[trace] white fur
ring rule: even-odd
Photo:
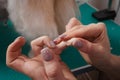
[[[8,0],[8,9],[10,17],[10,18],[15,26],[15,29],[28,39],[30,41],[36,38],[41,36],[46,35],[52,38],[53,39],[55,38],[60,34],[65,31],[65,26],[68,22],[70,18],[75,17],[76,15],[77,7],[76,9],[75,1],[73,0]]]

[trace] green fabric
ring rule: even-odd
[[[9,20],[8,22],[8,26],[6,26],[2,23],[0,23],[0,80],[30,80],[30,78],[29,78],[23,74],[22,74],[11,69],[6,66],[5,62],[6,54],[6,50],[8,46],[16,37],[20,35],[20,34],[17,33],[13,27],[12,23]],[[83,66],[87,64],[80,55],[78,51],[74,48],[73,47],[69,47],[63,51],[61,55],[62,58],[70,68],[71,69],[77,68],[78,67]],[[110,42],[113,49],[112,48],[112,53],[116,53],[114,54],[119,55],[120,53],[120,36],[119,34],[120,30],[120,26],[119,26],[112,21],[110,20],[106,20],[108,21],[104,21],[107,26],[108,33],[109,39],[110,37]],[[84,24],[94,23],[99,22],[91,16],[92,12],[93,12],[97,11],[91,7],[87,4],[82,4],[80,8],[81,12],[81,22]],[[27,56],[28,51],[29,53],[30,48],[28,43],[27,42],[23,49],[23,53],[26,53]]]

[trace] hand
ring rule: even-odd
[[[112,54],[110,54],[110,45],[107,34],[105,26],[103,23],[94,24],[86,25],[86,26],[81,24],[79,21],[74,18],[72,18],[66,27],[67,29],[67,31],[58,37],[55,41],[56,43],[60,43],[61,41],[65,41],[70,44],[68,45],[74,45],[72,46],[77,47],[81,54],[87,62],[93,65],[102,70],[103,70],[104,66],[111,66],[111,63],[112,59],[111,61]]]
[[[47,37],[41,37],[33,41],[32,41],[31,45],[33,50],[36,55],[35,57],[31,58],[29,58],[21,53],[22,46],[25,44],[25,39],[23,37],[19,37],[11,44],[10,44],[7,50],[7,58],[6,62],[8,66],[27,75],[33,79],[34,80],[67,80],[65,79],[70,80],[76,80],[75,78],[70,71],[66,65],[60,60],[59,55],[55,55],[56,51],[61,52],[59,51],[58,51],[60,47],[61,51],[65,46],[57,45],[58,46],[54,45],[54,43]],[[45,45],[48,47],[43,49],[44,48],[42,47]]]
[[[105,24],[101,23],[95,24],[86,25],[86,26],[81,24],[77,19],[73,18],[72,18],[68,24],[67,26],[66,24],[66,32],[59,36],[55,41],[56,45],[57,44],[64,41],[68,45],[72,45],[77,48],[78,48],[78,49],[83,57],[88,63],[93,65],[94,66],[98,69],[102,71],[107,75],[104,76],[108,76],[111,80],[120,80],[120,75],[119,77],[120,71],[120,57],[118,56],[112,55],[110,51],[110,45],[109,40],[108,38],[106,29]]]

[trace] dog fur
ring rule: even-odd
[[[9,16],[14,25],[16,30],[26,38],[30,41],[38,37],[43,36],[48,36],[53,39],[57,37],[57,36],[65,31],[65,25],[68,23],[69,19],[76,16],[76,13],[80,13],[79,12],[75,3],[75,0],[8,0],[7,11],[8,9],[9,15]]]

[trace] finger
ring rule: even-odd
[[[24,62],[27,58],[21,54],[21,51],[22,47],[25,43],[25,39],[22,37],[18,37],[14,42],[10,44],[7,50],[6,60],[6,64],[10,67],[15,68],[18,70],[18,65],[19,67],[20,68]]]
[[[45,65],[45,70],[49,80],[65,80],[64,75],[63,75],[61,66],[59,62],[58,56],[56,55],[55,54],[53,51],[47,48],[46,48],[41,51],[41,55],[43,59],[44,67]]]
[[[101,62],[105,61],[109,61],[108,60],[111,55],[107,54],[103,54],[108,52],[103,51],[105,50],[103,49],[106,47],[104,47],[98,43],[91,43],[90,41],[80,38],[79,39],[75,39],[72,41],[71,42],[73,46],[77,48],[81,53],[82,51],[82,54],[81,54],[88,63],[97,67],[99,67],[99,66],[98,62],[99,63],[103,64]],[[85,53],[87,54],[84,54]]]
[[[83,25],[79,25],[81,26],[74,26],[74,27],[70,29],[66,32],[57,37],[54,41],[55,44],[58,44],[62,41],[66,41],[66,36],[69,36],[66,34],[71,34],[71,32],[73,32],[77,30],[80,30],[78,29],[83,27]]]
[[[14,42],[10,44],[7,50],[7,61],[6,59],[7,63],[10,63],[19,56],[21,55],[21,49],[22,47],[25,43],[25,39],[22,37],[18,37]]]
[[[93,52],[97,52],[95,48],[95,44],[88,41],[84,39],[80,38],[73,38],[67,42],[67,45],[71,45],[77,48],[81,51],[85,53],[88,53],[89,54]]]
[[[101,35],[106,29],[105,30],[105,25],[103,23],[100,23],[96,24],[91,24],[85,27],[80,28],[69,32],[69,31],[63,34],[64,35],[66,36],[62,37],[62,40],[67,40],[74,37],[79,37],[87,39],[92,39],[94,42],[94,38],[95,39]]]
[[[64,49],[68,47],[67,43],[64,41],[60,42],[59,44],[57,44],[55,49],[53,49],[54,51],[57,55],[61,54]]]
[[[55,48],[56,46],[52,40],[48,37],[46,36],[42,36],[44,37],[40,37],[32,41],[31,44],[32,49],[34,52],[35,56],[39,54],[39,50],[40,52],[42,48],[43,49],[44,46],[46,46],[50,48]]]
[[[81,23],[79,22],[80,21],[75,18],[72,18],[72,20],[71,18],[69,22],[66,26],[66,31],[72,32],[73,31],[81,27],[84,27],[79,25],[81,25]],[[63,39],[66,35],[63,34],[61,35],[54,40],[54,43],[58,44],[59,43],[62,41],[62,37]]]
[[[89,40],[89,41],[93,41],[97,38],[103,33],[106,32],[105,24],[102,23],[94,24],[93,23],[85,27],[79,27],[81,28],[77,27],[76,27],[72,30],[70,30],[62,34],[59,38],[58,42],[56,43],[60,43],[62,41],[66,41],[70,39],[75,37],[79,38],[83,38]]]
[[[55,51],[57,55],[61,54],[62,52],[67,46],[66,41],[65,43],[64,41],[56,45],[56,48],[53,50]]]
[[[75,18],[71,18],[69,22],[66,26],[66,31],[70,30],[72,28],[77,25],[81,25],[80,21]]]

